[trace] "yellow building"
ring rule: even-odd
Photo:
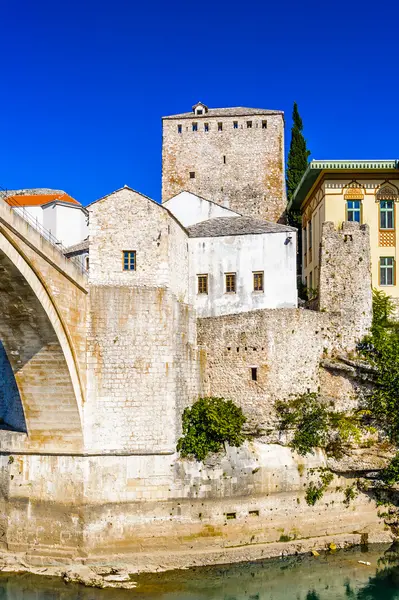
[[[302,280],[308,289],[316,289],[318,285],[319,253],[321,226],[324,221],[332,221],[337,228],[341,226],[343,221],[356,221],[362,224],[369,224],[370,230],[373,287],[384,290],[394,298],[399,298],[399,283],[397,277],[397,249],[399,245],[399,223],[397,213],[399,198],[399,160],[347,161],[317,161],[313,160],[309,165],[287,208],[300,210],[302,215]]]

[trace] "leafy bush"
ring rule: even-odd
[[[329,410],[325,403],[321,401],[319,395],[315,393],[306,393],[287,401],[278,401],[275,405],[276,411],[280,418],[280,431],[293,431],[293,437],[290,445],[301,455],[305,455],[318,447],[325,448],[327,452],[338,458],[342,452],[343,443],[348,443],[351,439],[359,442],[360,436],[359,424],[364,414],[360,411],[352,415],[347,415],[341,412]]]
[[[204,460],[209,452],[219,452],[225,443],[237,447],[241,445],[245,439],[242,433],[242,427],[246,420],[241,408],[237,406],[230,400],[224,400],[223,398],[207,397],[201,398],[190,407],[185,409],[182,416],[183,436],[178,440],[177,449],[183,457],[193,456],[200,461]]]
[[[389,486],[393,485],[399,481],[399,451],[385,469],[381,473],[381,478],[385,484],[389,485]]]
[[[390,321],[393,311],[393,304],[390,298],[381,291],[373,290],[373,320],[370,334],[359,345],[358,350],[374,368],[375,372],[374,382],[375,388],[368,399],[368,408],[375,423],[384,429],[393,443],[399,446],[399,333],[398,326]]]
[[[319,486],[318,486],[312,482],[311,481],[306,491],[306,493],[305,497],[306,501],[309,506],[313,506],[315,505],[317,501],[321,499],[324,493],[324,491],[323,487]]]
[[[322,498],[327,488],[334,478],[334,474],[327,468],[322,467],[316,470],[319,472],[320,482],[316,485],[312,480],[306,490],[305,499],[308,505],[313,506],[317,503],[316,502]],[[311,472],[315,472],[312,469]]]

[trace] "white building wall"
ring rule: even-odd
[[[239,216],[239,214],[229,209],[189,192],[183,191],[162,204],[180,221],[183,226],[187,227],[191,225],[217,217]]]
[[[189,239],[190,257],[190,302],[196,307],[198,317],[215,316],[238,313],[257,309],[293,307],[297,306],[296,265],[296,233],[291,232],[201,238],[193,238]],[[264,271],[264,292],[253,292],[253,271]],[[225,293],[225,273],[236,272],[236,293]],[[208,294],[197,294],[197,278],[198,274],[208,274]],[[286,243],[287,238],[291,238],[290,242]]]
[[[22,207],[13,207],[13,210],[25,218],[26,214],[30,218],[34,220],[37,224],[43,226],[43,211],[42,206],[36,206],[28,207],[30,206]]]
[[[53,235],[66,247],[73,245],[85,239],[88,235],[88,228],[87,217],[85,213],[80,207],[66,206],[62,204],[54,203],[43,208],[42,211],[44,215],[43,224],[46,229],[50,230]]]

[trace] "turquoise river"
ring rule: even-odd
[[[399,600],[399,546],[374,546],[367,550],[355,549],[343,550],[318,556],[300,556],[235,565],[201,568],[150,575],[131,576],[138,583],[135,590],[101,590],[75,585],[66,584],[60,579],[33,576],[25,574],[19,575],[0,574],[0,600],[161,600],[349,600]],[[361,564],[359,560],[370,564]]]

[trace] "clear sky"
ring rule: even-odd
[[[0,115],[1,122],[0,183],[4,188],[47,187],[63,189],[85,204],[126,184],[156,199],[160,199],[161,171],[161,115],[188,111],[198,99],[213,107],[245,105],[286,111],[286,146],[290,138],[292,102],[297,100],[305,128],[305,134],[313,158],[399,158],[399,2],[391,0],[371,3],[347,0],[301,2],[169,0],[160,1],[82,0],[0,0],[1,34],[1,76]]]

